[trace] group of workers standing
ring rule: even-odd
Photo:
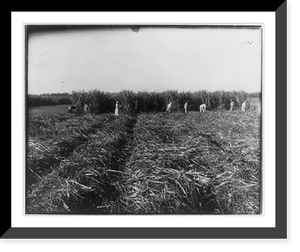
[[[120,105],[118,101],[116,101],[115,106],[115,116],[119,116],[119,110],[122,106]],[[204,113],[206,110],[206,104],[204,103],[199,106],[200,113]],[[135,101],[134,103],[133,114],[137,114],[138,110],[138,101]],[[170,101],[167,105],[166,112],[171,113],[172,109],[172,102]],[[246,109],[247,101],[245,101],[242,103],[241,110],[242,112],[246,112]],[[184,113],[187,114],[188,110],[188,105],[189,101],[186,101],[184,104]],[[89,112],[89,105],[86,103],[84,103],[83,110],[85,112]],[[230,107],[229,111],[232,111],[234,107],[234,103],[232,99],[230,99]],[[69,108],[69,112],[72,111],[77,111],[77,106],[70,106]]]
[[[204,103],[199,106],[200,113],[204,113],[206,110],[206,104]],[[242,104],[241,109],[242,112],[246,112],[246,108],[248,101],[244,101]],[[169,112],[170,114],[172,106],[172,102],[169,102],[167,106],[166,112]],[[188,110],[188,102],[187,100],[184,104],[184,113],[186,114]],[[230,107],[229,111],[232,111],[234,107],[234,103],[232,99],[230,99]]]
[[[200,113],[204,113],[206,110],[206,104],[202,104],[199,106],[200,112]],[[167,106],[166,112],[169,112],[170,114],[172,106],[172,102],[169,102]],[[184,104],[184,113],[186,114],[188,111],[188,102],[187,100]]]

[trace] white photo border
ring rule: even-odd
[[[128,230],[137,236],[146,228],[158,229],[165,231],[178,228],[182,231],[188,228],[199,228],[210,230],[217,228],[233,231],[248,228],[265,228],[269,230],[276,229],[276,155],[276,127],[276,65],[275,53],[276,29],[276,12],[219,12],[155,13],[148,12],[138,13],[119,12],[101,13],[44,12],[18,12],[12,14],[12,98],[12,165],[11,170],[12,182],[11,227],[20,230],[24,229],[38,230],[46,228],[59,228],[63,231],[70,230],[84,230],[92,228],[99,228],[108,232],[100,232],[104,237],[110,234],[118,238],[118,232],[123,234]],[[25,92],[25,77],[24,58],[25,45],[24,24],[117,24],[186,25],[194,24],[199,25],[262,25],[263,29],[263,139],[263,196],[263,215],[232,215],[228,216],[220,215],[97,215],[25,215],[25,208]],[[175,238],[177,232],[173,232]]]

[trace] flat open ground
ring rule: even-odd
[[[68,107],[71,105],[54,105],[52,106],[44,106],[30,107],[28,110],[28,117],[31,118],[41,116],[54,115],[60,113],[64,113],[68,111]]]
[[[248,214],[259,214],[261,210],[261,137],[260,119],[254,111],[243,114],[239,111],[210,111],[204,114],[192,111],[186,115],[182,113],[143,113],[136,116],[121,114],[118,118],[111,114],[93,115],[89,114],[81,115],[69,114],[64,111],[51,113],[51,108],[46,108],[28,119],[27,163],[26,176],[27,182],[26,213],[83,213],[106,214]]]

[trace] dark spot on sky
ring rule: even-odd
[[[241,43],[244,44],[250,45],[254,42],[252,41],[245,41]]]
[[[131,29],[132,31],[138,33],[140,29],[140,26],[132,26]]]

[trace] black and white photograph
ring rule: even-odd
[[[263,169],[262,154],[263,82],[264,24],[242,24],[160,25],[134,24],[112,25],[28,24],[24,26],[25,40],[26,128],[25,215],[35,214],[152,215],[170,214],[175,215],[263,215]]]

